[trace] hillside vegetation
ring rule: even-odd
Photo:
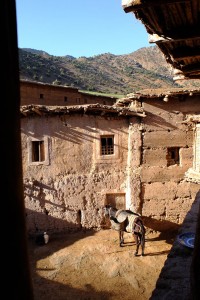
[[[144,89],[171,88],[183,87],[190,88],[200,88],[200,81],[189,80],[182,81],[178,83],[173,81],[173,76],[171,66],[167,64],[163,55],[156,46],[142,48],[129,54],[123,55],[116,55],[109,53],[98,55],[91,57],[82,57],[76,58],[70,55],[62,56],[54,56],[39,50],[23,48],[19,50],[20,79],[29,80],[52,84],[76,87],[81,90],[104,93],[108,94],[123,95]]]

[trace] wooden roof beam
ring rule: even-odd
[[[142,0],[122,0],[122,6],[123,10],[127,13],[129,12],[133,12],[139,10],[139,9],[143,9],[154,6],[158,6],[171,4],[182,3],[190,2],[190,0],[154,0],[149,0],[149,1],[144,3]]]
[[[181,80],[196,79],[200,79],[200,68],[197,67],[195,71],[193,71],[193,66],[192,68],[190,64],[191,70],[187,71],[184,72],[183,67],[181,68],[183,69],[174,69],[174,75],[173,79],[174,81]],[[195,64],[191,65],[194,66],[194,65]]]
[[[178,56],[173,56],[174,60],[179,61],[186,60],[195,59],[193,58],[198,59],[200,59],[200,52],[199,54],[195,54],[195,56],[191,54]]]
[[[23,116],[24,114],[25,118],[27,116],[27,112],[23,111],[20,111]]]
[[[195,74],[199,73],[200,75],[200,62],[196,62],[198,63],[189,64],[191,65],[186,65],[182,67],[180,67],[180,69],[184,74],[185,75],[187,76],[187,74],[192,74],[190,75],[197,73]]]
[[[200,79],[200,73],[198,74],[191,74],[193,75],[189,74],[188,76],[185,76],[182,74],[177,75],[173,77],[174,82],[175,81],[184,80],[199,79]]]
[[[33,107],[32,110],[33,111],[37,114],[41,116],[42,116],[42,111],[41,113],[40,108]]]
[[[186,59],[196,59],[200,58],[200,51],[199,47],[198,49],[186,47],[182,48],[181,47],[171,51],[170,53],[174,60],[179,61]]]
[[[117,113],[119,114],[117,115],[122,116],[135,116],[142,117],[146,117],[146,116],[145,112],[141,113],[126,111],[121,111]]]
[[[148,39],[149,43],[157,43],[155,44],[164,43],[170,43],[183,41],[188,40],[200,40],[200,34],[196,35],[192,35],[186,34],[184,36],[178,37],[162,36],[155,34],[150,35],[150,33]],[[175,36],[174,32],[173,35]]]

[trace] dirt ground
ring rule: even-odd
[[[137,257],[134,256],[135,246],[132,235],[125,232],[125,245],[119,248],[118,233],[111,229],[104,229],[106,230],[70,233],[50,237],[49,243],[43,246],[37,246],[33,240],[29,240],[29,253],[31,270],[33,283],[34,297],[35,300],[106,300],[139,300],[150,299],[160,273],[165,261],[174,241],[175,235],[167,236],[163,234],[147,231],[146,236],[145,256],[140,256],[140,250]]]

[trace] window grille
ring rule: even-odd
[[[107,136],[101,137],[101,155],[110,155],[114,154],[114,135],[110,136]]]

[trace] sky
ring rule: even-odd
[[[133,13],[125,13],[123,9],[121,0],[36,0],[16,0],[17,26],[18,48],[30,48],[38,50],[42,50],[53,56],[61,56],[70,55],[77,58],[82,56],[89,57],[95,56],[100,54],[109,53],[117,55],[122,55],[131,53],[143,47],[149,47],[153,45],[148,43],[148,35],[143,24],[140,20],[136,19]]]

